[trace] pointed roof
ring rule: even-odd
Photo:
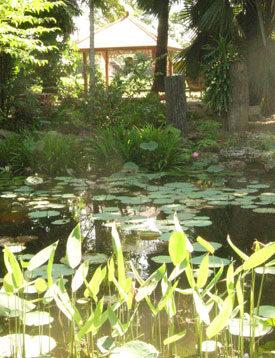
[[[127,12],[126,16],[114,22],[103,27],[95,32],[95,49],[98,50],[102,49],[120,50],[141,48],[143,49],[156,47],[157,43],[157,35],[155,31],[136,19],[132,17]],[[89,36],[76,42],[76,44],[80,50],[89,49],[90,45],[90,41]],[[169,38],[168,43],[168,51],[177,52],[183,48],[175,41]]]

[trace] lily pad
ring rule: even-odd
[[[207,249],[197,242],[196,242],[192,244],[194,251],[203,252],[208,252],[208,250]],[[222,244],[215,242],[209,242],[214,249],[215,251],[219,249],[221,246],[222,248]]]
[[[51,224],[56,225],[64,225],[70,222],[70,220],[68,219],[59,219],[61,220],[56,220],[52,222],[51,223]]]
[[[42,184],[43,182],[43,178],[36,176],[30,176],[25,179],[25,184],[30,185],[35,185]]]
[[[172,261],[171,257],[167,255],[168,256],[156,256],[152,258],[151,257],[152,261],[153,261],[160,264],[167,263],[172,263]]]
[[[106,263],[108,260],[108,256],[104,254],[100,253],[95,253],[97,254],[87,254],[83,255],[82,259],[85,261],[88,260],[89,262],[89,264],[96,264],[94,265]]]
[[[56,347],[56,341],[52,337],[40,335],[38,336],[31,336],[27,334],[11,334],[6,336],[0,337],[0,356],[5,357],[11,357],[21,358],[23,357],[28,358],[37,357],[46,354],[52,350]]]
[[[274,214],[275,212],[275,208],[257,208],[252,210],[254,211],[252,212],[267,214]]]
[[[254,337],[258,337],[263,336],[271,332],[273,328],[269,326],[259,320],[255,319],[253,321],[253,329],[252,329],[250,320],[232,319],[231,319],[228,324],[229,332],[233,335],[245,337],[251,337],[253,332]]]
[[[48,211],[37,211],[28,213],[28,216],[33,219],[43,218],[48,217],[56,216],[60,215],[60,212],[58,211],[50,210]]]
[[[213,267],[217,268],[223,266],[221,265],[225,266],[230,264],[230,260],[228,259],[223,258],[216,256],[210,256],[209,259],[209,267]],[[190,260],[192,264],[196,265],[200,265],[205,256],[206,255],[202,255],[200,256],[194,257]]]
[[[55,279],[59,278],[62,274],[64,276],[69,276],[73,274],[73,270],[68,266],[63,264],[53,264],[52,271],[52,277]],[[32,271],[26,271],[25,274],[27,277],[28,278],[33,279],[37,277],[41,277],[42,278],[47,279],[47,265],[44,265]]]
[[[207,341],[203,341],[201,347],[201,351],[204,352],[214,352],[219,349],[223,347],[223,346],[220,342],[212,341],[214,340],[211,340]]]
[[[144,142],[140,144],[140,148],[145,149],[143,150],[154,151],[158,146],[158,144],[156,142],[152,141],[148,142]]]
[[[117,348],[113,350],[111,356],[110,354],[110,358],[142,358],[156,358],[158,357],[158,353],[154,346],[151,345],[141,341],[133,341],[126,343],[124,346]]]
[[[22,317],[23,322],[28,326],[39,326],[49,324],[54,321],[53,317],[51,317],[49,313],[44,311],[33,311],[25,314]]]
[[[258,314],[263,317],[268,318],[275,318],[275,307],[273,306],[268,305],[264,305],[259,307],[259,312]],[[257,309],[255,307],[254,312],[255,314],[257,310]]]

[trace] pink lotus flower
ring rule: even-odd
[[[196,158],[199,157],[199,153],[197,152],[193,152],[192,155],[192,157]]]

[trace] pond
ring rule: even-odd
[[[109,177],[82,179],[84,178],[60,177],[49,179],[34,177],[21,177],[11,178],[8,174],[0,176],[0,246],[7,246],[19,260],[23,250],[28,254],[33,254],[59,240],[52,276],[56,279],[62,274],[68,279],[73,272],[64,260],[67,238],[79,221],[84,240],[82,246],[83,256],[81,262],[89,261],[93,272],[97,272],[97,267],[103,267],[113,252],[111,229],[115,221],[123,249],[125,262],[132,261],[138,273],[140,284],[157,271],[162,280],[164,276],[158,272],[165,262],[167,266],[167,273],[171,274],[174,262],[169,241],[175,226],[179,222],[189,241],[194,243],[198,236],[220,247],[217,254],[208,263],[207,270],[214,266],[214,274],[221,264],[226,266],[234,259],[237,265],[241,264],[240,257],[231,249],[227,236],[246,256],[253,253],[253,245],[256,239],[260,241],[262,246],[274,240],[275,196],[273,178],[250,179],[243,176],[220,172],[219,167],[214,167],[206,174],[197,169],[184,178],[168,176],[164,173],[153,174],[120,172]],[[140,337],[140,341],[154,343],[162,357],[183,357],[197,354],[197,338],[191,333],[195,330],[194,307],[189,296],[180,295],[176,300],[176,304],[180,306],[176,315],[176,322],[167,327],[167,316],[169,312],[158,314],[158,325],[150,324],[152,313],[143,299],[140,300],[139,313],[133,318],[132,337]],[[62,356],[66,334],[69,335],[73,325],[64,322],[57,309],[52,307],[51,313],[56,314],[55,321],[51,325],[51,334],[59,344],[51,353],[56,357]],[[261,305],[271,305],[275,296],[275,282],[272,275],[266,275]],[[201,245],[194,244],[192,267],[202,267],[205,251]],[[1,299],[0,302],[0,324],[3,329],[2,337],[15,325],[14,318],[7,319],[6,311],[1,313]],[[264,336],[261,353],[272,352],[274,348],[274,335],[268,331],[268,340]],[[174,338],[164,348],[160,341],[178,332],[179,328],[186,328],[185,336]],[[26,281],[41,278],[47,279],[47,267],[33,276],[25,276]],[[6,268],[2,257],[0,263],[0,278],[6,275]],[[160,299],[166,294],[158,288],[153,294]],[[242,352],[248,351],[251,356],[253,349],[245,343]],[[126,262],[125,270],[134,277],[133,271]],[[181,278],[178,286],[186,287],[186,279]],[[102,289],[107,297],[111,297],[105,284]],[[35,330],[31,324],[26,331],[32,335]],[[50,328],[42,330],[39,324],[39,334],[49,332]],[[85,348],[74,348],[84,356]],[[257,290],[261,282],[258,278],[254,280]],[[137,347],[144,350],[153,357],[155,353],[146,351],[147,347]],[[112,326],[119,325],[113,316]],[[84,305],[80,306],[79,311],[85,312]],[[103,327],[101,332],[107,333],[107,328]],[[248,282],[253,283],[253,273]],[[206,322],[199,315],[199,322]],[[31,257],[21,256],[24,261]],[[186,324],[192,321],[191,328]]]

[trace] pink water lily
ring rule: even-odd
[[[192,154],[192,158],[193,156],[194,158],[199,157],[199,153],[197,152],[193,152]]]

